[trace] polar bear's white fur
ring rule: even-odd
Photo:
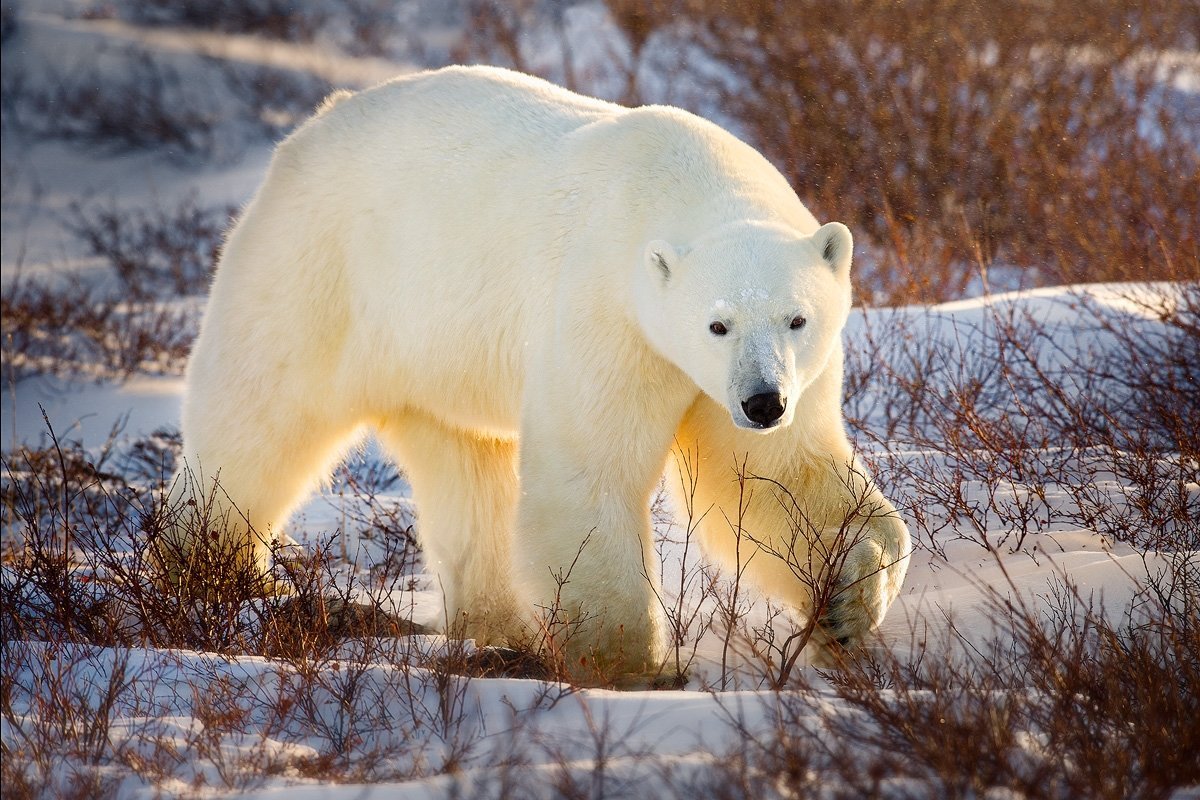
[[[855,641],[879,622],[903,580],[909,535],[893,508],[855,465],[840,409],[843,328],[850,305],[850,233],[838,222],[820,227],[779,173],[754,150],[710,122],[670,107],[625,108],[574,94],[534,78],[492,68],[450,68],[403,78],[332,101],[277,148],[267,178],[228,238],[190,364],[183,418],[184,454],[191,468],[213,475],[261,539],[274,534],[363,426],[369,426],[405,469],[412,484],[426,564],[440,581],[450,619],[465,618],[468,633],[490,640],[515,638],[536,627],[539,609],[556,607],[568,654],[635,671],[653,669],[663,645],[648,500],[675,445],[695,475],[680,499],[705,514],[700,533],[712,554],[743,569],[764,591],[807,614],[815,602],[804,569],[826,570],[842,591],[825,606],[817,639]],[[740,501],[735,465],[769,479]]]

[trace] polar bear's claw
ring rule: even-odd
[[[865,610],[857,603],[851,586],[839,583],[839,588],[828,603],[824,612],[818,620],[818,626],[828,640],[834,642],[843,647],[849,647],[860,637],[864,628],[869,627],[869,620],[862,619]]]

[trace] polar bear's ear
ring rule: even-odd
[[[813,243],[823,259],[838,273],[849,270],[853,247],[852,235],[848,227],[839,222],[830,222],[820,227],[813,235]]]
[[[679,263],[681,256],[671,244],[663,240],[655,240],[648,243],[644,252],[644,260],[647,270],[654,276],[663,281],[668,280]]]

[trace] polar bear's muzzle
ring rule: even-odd
[[[787,398],[780,394],[778,390],[772,389],[767,391],[760,392],[741,402],[741,407],[746,417],[755,427],[764,429],[776,426],[783,418],[787,402]]]

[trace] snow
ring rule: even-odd
[[[710,694],[701,688],[719,680],[723,639],[714,628],[698,642],[688,687],[679,691],[634,692],[574,691],[550,708],[538,707],[538,682],[506,679],[471,679],[463,705],[468,712],[453,734],[470,741],[470,755],[461,774],[366,785],[308,786],[295,774],[269,778],[246,797],[437,797],[457,782],[459,790],[478,789],[500,778],[486,766],[504,760],[496,753],[517,739],[527,744],[524,769],[561,770],[564,763],[587,775],[600,738],[611,746],[608,781],[658,781],[664,763],[680,770],[733,746],[737,733],[729,721],[732,708],[746,724],[767,726],[775,693],[765,690]],[[918,646],[932,651],[976,645],[997,633],[992,592],[1037,604],[1066,579],[1087,599],[1117,615],[1130,604],[1157,559],[1108,542],[1093,531],[1076,529],[1047,532],[1035,552],[987,552],[974,542],[947,540],[940,556],[921,549],[915,552],[904,591],[880,629],[883,641],[899,652]],[[25,380],[5,394],[6,433],[18,442],[36,442],[44,430],[39,403],[58,433],[98,447],[122,417],[126,436],[177,427],[182,381],[140,377],[121,384]],[[133,656],[156,661],[153,682],[132,692],[169,700],[158,706],[116,712],[114,729],[137,728],[145,716],[155,716],[164,733],[188,742],[198,738],[180,733],[200,724],[193,715],[194,688],[212,680],[254,682],[263,693],[286,678],[291,666],[261,658],[146,651]],[[1001,303],[1049,318],[1084,291],[1101,300],[1120,296],[1115,287],[1072,287],[891,311],[938,324],[978,324],[986,309]],[[387,665],[364,665],[364,675],[381,701],[378,736],[391,735],[437,717],[429,676],[417,676],[426,705],[416,710],[386,699],[399,691]],[[241,735],[225,737],[220,746],[228,757],[265,758],[319,752],[322,742],[302,730],[271,731],[267,725],[249,724]],[[302,540],[336,529],[344,518],[339,495],[328,489],[299,512],[292,533]],[[388,596],[391,606],[425,622],[438,617],[438,595],[426,583],[414,591]],[[95,675],[103,676],[122,651],[97,648],[87,661]],[[215,767],[201,756],[186,779],[222,786]],[[666,586],[678,585],[680,546],[665,544]],[[422,755],[435,765],[444,756],[445,742],[432,741]],[[747,616],[755,624],[765,623],[769,612],[759,600]],[[813,692],[813,706],[837,702],[831,692]],[[857,310],[851,336],[876,312]],[[745,684],[754,685],[749,667],[742,667]],[[129,796],[138,796],[145,788],[129,787]]]
[[[78,441],[88,448],[95,448],[104,444],[116,424],[120,421],[123,435],[131,437],[148,435],[166,424],[177,428],[184,385],[182,378],[165,378],[140,376],[122,383],[110,383],[37,377],[21,381],[4,394],[3,405],[7,447],[18,443],[37,444],[47,436],[44,410],[58,437]]]
[[[135,678],[111,713],[107,751],[125,753],[142,745],[148,719],[162,739],[177,742],[182,768],[160,787],[127,776],[116,786],[123,797],[148,797],[200,789],[204,795],[273,798],[425,798],[495,792],[514,770],[536,778],[525,785],[553,797],[552,782],[571,779],[578,786],[637,786],[648,798],[666,775],[698,772],[740,741],[743,729],[770,728],[780,695],[764,687],[751,659],[736,654],[731,666],[736,690],[709,692],[721,679],[724,640],[716,626],[694,643],[695,655],[685,689],[668,691],[578,690],[530,680],[448,677],[414,665],[404,670],[390,663],[353,663],[353,645],[347,645],[347,662],[315,665],[327,694],[310,698],[314,711],[306,726],[293,717],[281,726],[251,712],[238,731],[205,737],[205,699],[222,689],[239,698],[274,697],[293,684],[298,666],[285,660],[172,650],[64,646],[56,661],[29,660],[20,684],[34,689],[54,679],[76,682],[79,695],[97,702],[109,677],[123,669]],[[997,596],[1037,606],[1066,582],[1115,618],[1125,611],[1161,559],[1082,527],[1039,528],[1036,545],[1015,550],[1002,546],[1011,531],[989,528],[995,546],[987,550],[949,526],[936,552],[924,547],[914,554],[905,589],[880,630],[880,645],[904,654],[916,647],[947,651],[980,643],[999,632],[994,615]],[[90,196],[134,209],[196,196],[204,205],[241,205],[261,179],[271,149],[259,142],[228,163],[181,164],[157,152],[102,152],[72,143],[18,140],[5,132],[2,282],[33,276],[77,280],[103,268],[62,225],[62,213],[72,201]],[[1162,323],[1134,298],[1171,296],[1170,286],[1091,285],[1035,289],[976,297],[936,306],[854,311],[847,332],[850,350],[898,328],[915,340],[945,342],[968,359],[995,325],[1015,315],[1052,327],[1066,353],[1104,348],[1107,338],[1079,310],[1082,298],[1101,313],[1150,328]],[[183,379],[137,375],[120,383],[37,376],[3,386],[4,449],[45,442],[47,418],[58,437],[99,449],[116,429],[124,442],[178,427]],[[413,66],[379,59],[349,58],[325,46],[269,42],[253,37],[168,29],[146,29],[113,20],[64,19],[45,12],[25,14],[19,55],[34,64],[67,52],[83,66],[90,49],[130,40],[154,51],[211,56],[311,71],[338,85],[363,86]],[[330,729],[347,722],[337,718],[337,690],[350,673],[373,699],[358,751],[416,736],[419,744],[404,748],[410,763],[389,763],[366,782],[329,785],[300,773],[293,764],[329,750]],[[353,510],[335,485],[323,488],[295,515],[290,532],[304,544],[340,528],[351,560],[364,563],[379,551],[364,533],[345,526]],[[713,611],[712,598],[672,596],[670,588],[699,567],[692,547],[685,563],[678,522],[659,524],[668,606],[678,600]],[[393,609],[423,622],[438,617],[438,594],[426,575],[416,574],[411,589],[379,593]],[[806,668],[812,716],[846,711],[816,671]],[[867,447],[883,463],[923,458],[931,454],[900,437]],[[745,588],[749,625],[788,624]],[[413,518],[404,482],[378,499]],[[435,636],[395,644],[423,654],[451,646]],[[1014,480],[1001,489],[1016,501],[1030,496],[1030,487]],[[441,705],[449,697],[462,710],[450,729]],[[16,743],[15,720],[0,721],[0,739]],[[1071,498],[1049,485],[1045,501],[1066,505]],[[77,664],[56,676],[39,671],[45,663]],[[592,25],[586,10],[571,13],[568,26]],[[1127,488],[1115,479],[1099,488],[1115,498]],[[877,431],[878,414],[865,413],[858,424]],[[265,761],[281,764],[281,773],[247,768]],[[73,773],[64,768],[58,790],[65,791]],[[46,712],[30,702],[26,722]],[[612,48],[610,29],[604,27],[601,48]],[[619,94],[619,76],[609,75],[613,95]],[[5,44],[5,63],[18,55]],[[1200,504],[1200,487],[1187,489]],[[242,772],[256,776],[239,786]]]

